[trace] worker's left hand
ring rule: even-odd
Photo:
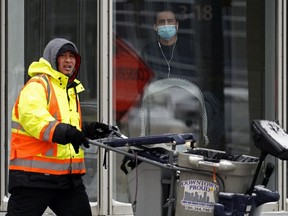
[[[91,139],[98,139],[108,137],[112,130],[112,126],[109,125],[104,123],[96,122],[91,122],[93,123],[89,123],[83,124],[83,131],[88,138]]]

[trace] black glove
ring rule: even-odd
[[[86,123],[83,122],[83,131],[88,138],[91,139],[98,139],[108,137],[113,129],[112,128],[112,127],[106,124],[98,122]]]
[[[83,143],[84,147],[88,148],[90,147],[88,139],[86,138],[84,133],[76,128],[71,126],[67,131],[66,136],[66,140],[73,145],[73,147],[77,155],[79,152],[79,148]]]
[[[83,132],[79,130],[75,127],[69,124],[61,123],[56,126],[53,136],[52,141],[64,145],[70,143],[72,144],[74,149],[77,154],[79,153],[79,146],[84,145],[84,147],[88,148],[90,147],[88,139],[85,136],[84,132]]]

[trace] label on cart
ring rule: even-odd
[[[216,202],[215,198],[219,190],[219,186],[215,183],[203,180],[191,179],[187,179],[189,180],[181,180],[180,185],[183,190],[183,197],[180,197],[181,201],[181,204],[185,209],[186,210],[202,212],[211,213],[213,212],[215,202]]]

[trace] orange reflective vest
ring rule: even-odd
[[[37,75],[30,79],[24,87],[23,89],[29,85],[36,82],[42,86],[44,91],[39,91],[40,96],[42,92],[44,92],[47,105],[47,119],[46,119],[34,127],[40,130],[38,137],[33,136],[25,130],[25,126],[20,124],[19,105],[20,95],[19,95],[13,108],[12,119],[12,129],[11,146],[10,163],[9,170],[20,170],[30,172],[35,172],[47,174],[61,175],[64,174],[84,174],[86,171],[84,161],[84,153],[81,148],[78,154],[76,154],[73,148],[72,144],[63,145],[51,142],[55,128],[62,120],[60,109],[52,82],[47,75]],[[77,108],[79,115],[79,120],[77,128],[81,128],[81,114],[80,103],[76,100]],[[77,94],[75,89],[70,89],[75,95],[74,99],[78,100]],[[30,118],[38,118],[37,114],[36,114]],[[44,114],[39,111],[39,116]],[[67,97],[65,99],[69,102],[70,99],[66,99]]]

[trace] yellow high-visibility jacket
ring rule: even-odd
[[[82,84],[76,79],[68,86],[68,77],[53,69],[48,61],[41,57],[40,60],[31,64],[28,70],[28,74],[32,77],[22,89],[16,102],[13,108],[12,117],[12,134],[11,141],[10,170],[18,170],[28,172],[34,172],[46,174],[60,175],[71,174],[85,174],[84,153],[81,147],[78,154],[75,153],[72,144],[63,145],[51,142],[56,125],[62,123],[71,124],[81,131],[81,113],[78,93],[84,91]]]

